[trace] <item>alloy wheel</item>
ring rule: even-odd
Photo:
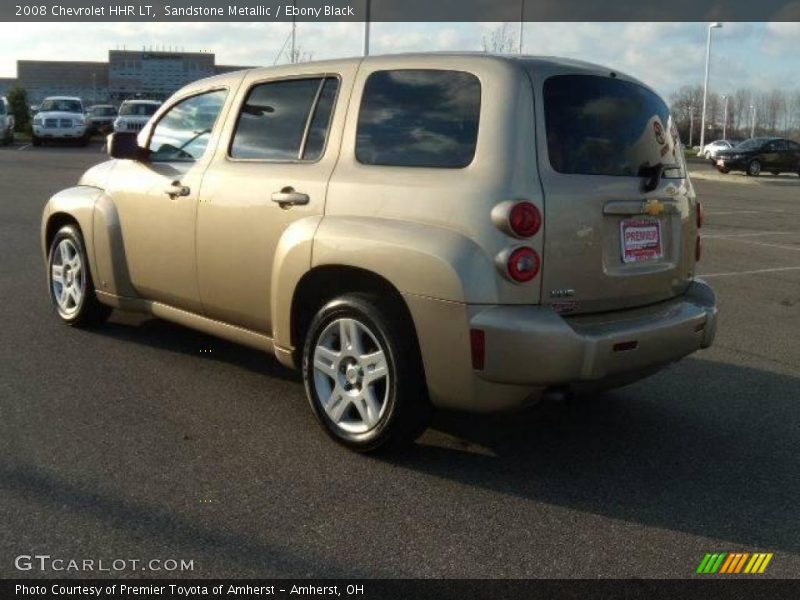
[[[319,336],[313,354],[313,371],[316,399],[333,424],[347,433],[361,434],[372,429],[379,423],[387,408],[391,380],[385,351],[375,334],[362,322],[353,318],[338,318],[329,323]]]
[[[67,317],[74,315],[80,308],[84,292],[84,267],[81,254],[72,239],[65,238],[60,241],[53,254],[51,265],[51,287],[54,298],[60,312]]]

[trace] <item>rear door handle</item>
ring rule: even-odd
[[[278,203],[281,207],[285,207],[295,205],[304,205],[309,203],[310,199],[307,194],[295,191],[293,187],[285,187],[279,192],[274,192],[271,197],[272,201]]]
[[[190,193],[190,188],[187,186],[181,184],[180,181],[176,180],[171,183],[170,187],[165,190],[165,193],[171,198],[175,198],[181,196],[188,196]]]

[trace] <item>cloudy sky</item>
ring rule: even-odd
[[[15,77],[16,59],[85,60],[106,60],[108,48],[138,49],[144,46],[177,46],[189,51],[206,50],[217,54],[217,64],[272,65],[292,26],[287,23],[108,23],[65,24],[47,23],[0,23],[0,77]],[[707,23],[526,23],[524,45],[526,53],[566,56],[600,63],[639,77],[667,96],[683,84],[702,83]],[[744,85],[764,90],[774,88],[800,89],[800,23],[726,23],[722,29],[714,30],[711,87],[722,94]],[[482,38],[501,25],[497,23],[374,23],[372,27],[372,53],[436,50],[481,50]],[[356,55],[361,53],[363,25],[355,23],[298,23],[298,45],[318,59]],[[508,31],[516,36],[517,25],[509,24]]]

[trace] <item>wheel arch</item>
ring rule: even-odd
[[[295,287],[290,311],[289,332],[291,344],[294,349],[293,361],[296,366],[300,364],[300,355],[308,329],[315,315],[320,308],[335,298],[348,293],[365,293],[374,294],[386,302],[385,306],[393,316],[402,320],[415,346],[419,349],[419,344],[414,320],[410,310],[401,293],[388,279],[374,272],[358,267],[343,264],[337,265],[330,264],[315,267],[304,274]]]

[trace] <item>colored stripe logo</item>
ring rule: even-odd
[[[696,573],[701,574],[763,574],[773,557],[773,553],[707,553],[697,568]]]

